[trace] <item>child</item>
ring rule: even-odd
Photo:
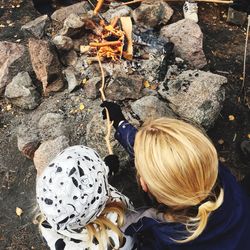
[[[185,122],[176,119],[160,118],[145,123],[138,131],[124,119],[119,105],[109,102],[104,102],[102,106],[108,108],[111,120],[117,125],[115,136],[130,154],[134,156],[139,182],[143,190],[148,193],[153,201],[151,208],[139,210],[139,214],[132,214],[127,218],[127,222],[123,229],[126,235],[134,236],[137,244],[137,249],[163,250],[167,249],[204,250],[245,250],[250,249],[250,199],[243,191],[229,171],[225,167],[219,166],[217,153],[212,143],[199,129]]]
[[[60,250],[62,249],[69,250],[102,249],[132,249],[132,242],[130,237],[125,238],[119,228],[123,224],[124,216],[124,210],[132,208],[127,197],[118,192],[115,188],[108,184],[108,168],[98,155],[93,149],[83,146],[74,146],[66,149],[55,158],[43,171],[37,178],[36,188],[38,204],[41,212],[40,217],[41,219],[40,230],[48,245],[52,249]],[[112,159],[112,156],[107,157]]]

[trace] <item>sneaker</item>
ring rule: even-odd
[[[190,1],[185,1],[184,5],[183,6],[184,18],[187,19],[193,20],[193,21],[197,23],[198,21],[198,7],[197,3]]]

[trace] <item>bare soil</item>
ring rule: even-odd
[[[211,4],[199,4],[199,23],[204,35],[204,49],[209,63],[206,69],[225,76],[229,79],[226,87],[226,99],[222,111],[213,128],[208,131],[208,133],[217,148],[221,161],[231,169],[238,179],[241,179],[246,173],[250,173],[249,160],[245,159],[240,150],[240,143],[244,140],[249,140],[250,128],[250,116],[248,104],[244,102],[244,95],[242,91],[242,82],[243,56],[245,40],[245,27],[239,27],[226,23],[227,6]],[[6,100],[0,99],[0,218],[0,249],[26,250],[27,249],[47,249],[40,236],[36,226],[31,222],[34,215],[35,201],[35,176],[36,174],[31,161],[25,159],[18,150],[15,133],[15,129],[19,124],[26,112],[14,108],[8,109],[8,104]],[[8,20],[15,23],[13,27],[0,28],[0,40],[15,41],[24,17],[28,22],[31,16],[38,16],[38,13],[32,13],[28,11],[24,13],[18,8],[13,8],[12,5],[25,4],[18,0],[12,0],[10,1],[0,1],[0,7],[4,5],[4,8],[0,8],[0,23],[6,24]],[[139,197],[134,176],[134,172],[132,164],[122,171],[111,182],[131,198],[137,206],[143,203]],[[171,4],[175,12],[172,21],[176,21],[182,18],[182,4]],[[250,83],[250,53],[248,53],[247,68],[247,78],[245,86],[246,91],[248,86],[248,94],[245,91],[245,97],[250,93],[249,89]],[[16,207],[22,208],[24,213],[21,217],[16,216]],[[233,116],[234,120],[230,120],[229,115]]]

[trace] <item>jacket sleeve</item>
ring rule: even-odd
[[[132,158],[134,158],[134,152],[133,145],[134,147],[135,136],[138,130],[127,121],[123,121],[118,127],[115,133],[115,137],[119,142],[122,145]]]

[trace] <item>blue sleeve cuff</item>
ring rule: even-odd
[[[135,136],[138,130],[127,121],[125,120],[120,123],[115,133],[115,137],[119,142],[125,149],[129,154],[132,157],[134,157],[134,151],[133,147],[134,147]]]

